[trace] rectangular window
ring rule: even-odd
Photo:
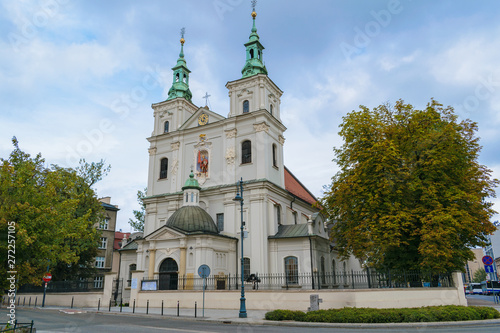
[[[277,225],[281,225],[281,207],[279,205],[275,205],[274,207],[275,213],[275,221]]]
[[[94,288],[97,289],[102,289],[103,287],[103,277],[101,276],[96,276],[98,277],[94,277]]]
[[[244,271],[244,279],[247,280],[250,275],[250,258],[244,258],[244,263],[243,267]]]
[[[285,268],[285,272],[288,285],[289,284],[298,284],[298,261],[297,257],[289,256],[284,259]]]
[[[272,147],[272,159],[273,165],[274,167],[278,167],[277,160],[277,148],[276,144],[273,144]]]
[[[252,161],[251,145],[251,141],[247,140],[242,143],[242,164],[251,163]]]
[[[100,225],[100,229],[107,230],[109,227],[109,218],[106,217],[105,219],[101,221]]]
[[[220,232],[224,230],[224,214],[222,213],[218,213],[220,214],[216,214],[217,224],[218,231]]]
[[[105,257],[96,257],[95,267],[100,268],[104,268],[105,266]]]
[[[106,249],[107,245],[107,239],[106,237],[102,237],[101,236],[100,241],[99,249]]]

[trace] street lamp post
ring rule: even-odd
[[[241,178],[237,185],[237,196],[232,200],[240,202],[241,214],[240,236],[241,238],[241,292],[240,305],[239,318],[247,318],[246,304],[245,303],[246,301],[244,291],[244,259],[243,250],[244,232],[243,209],[243,201],[244,203],[243,194],[243,182]]]

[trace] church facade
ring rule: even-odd
[[[246,58],[241,77],[226,84],[229,94],[229,114],[225,117],[207,108],[194,105],[189,87],[190,72],[184,54],[184,38],[181,38],[181,49],[177,63],[173,68],[173,81],[167,100],[152,105],[154,116],[154,128],[150,141],[147,195],[145,199],[146,213],[143,237],[126,244],[122,250],[121,277],[126,280],[133,270],[143,271],[143,281],[153,281],[153,284],[144,284],[142,288],[162,290],[189,289],[189,284],[180,284],[179,280],[197,277],[199,265],[209,265],[213,276],[223,277],[241,274],[241,252],[240,233],[242,216],[244,223],[244,275],[285,274],[292,277],[302,273],[346,271],[361,268],[355,259],[340,261],[328,236],[328,223],[314,205],[316,198],[283,164],[284,133],[286,129],[281,120],[281,90],[269,77],[263,61],[263,49],[256,27],[256,11],[252,14],[253,25],[249,39],[245,44]],[[234,200],[238,192],[237,183],[243,181],[243,213],[239,202]]]

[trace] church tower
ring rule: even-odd
[[[238,130],[233,142],[226,144],[238,147],[241,154],[239,163],[240,167],[235,169],[235,182],[241,177],[245,179],[267,179],[280,186],[284,187],[283,147],[284,141],[283,133],[286,129],[280,119],[280,99],[283,93],[279,88],[269,77],[263,58],[264,47],[257,32],[256,21],[257,14],[255,8],[251,14],[253,23],[249,39],[244,45],[246,49],[246,58],[241,78],[227,83],[226,86],[229,90],[230,108],[228,119],[234,119],[237,123]],[[252,157],[246,159],[246,155]]]
[[[178,175],[179,162],[182,158],[180,138],[177,136],[178,130],[199,108],[192,103],[192,94],[189,88],[189,77],[190,71],[187,66],[186,60],[184,56],[184,28],[181,30],[180,49],[179,57],[176,64],[172,69],[173,73],[173,81],[166,100],[159,103],[151,104],[154,111],[154,128],[152,133],[148,140],[150,143],[149,153],[148,188],[147,196],[152,196],[174,192],[183,179],[178,178],[184,175]],[[149,210],[147,219],[152,220],[145,225],[145,233],[150,232],[157,228],[162,222],[157,220],[154,205],[150,205],[146,208]]]

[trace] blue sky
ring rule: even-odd
[[[111,173],[96,186],[99,196],[112,196],[112,203],[119,205],[118,229],[130,230],[127,221],[137,207],[136,190],[146,187],[148,158],[146,137],[150,136],[153,124],[151,104],[165,100],[171,84],[171,72],[179,53],[179,28],[186,27],[185,57],[191,73],[190,86],[195,104],[203,107],[205,91],[211,95],[209,102],[212,110],[227,117],[229,110],[226,82],[240,78],[245,58],[245,44],[252,28],[250,0],[125,1],[0,0],[0,157],[6,158],[12,149],[11,138],[16,135],[22,149],[33,154],[41,152],[48,163],[74,167],[81,156],[92,162],[104,159],[112,166]],[[285,165],[318,197],[336,171],[332,148],[341,144],[337,129],[344,115],[362,105],[372,108],[386,102],[392,103],[401,98],[419,108],[434,98],[445,105],[453,106],[460,117],[477,121],[483,149],[479,161],[492,169],[495,177],[500,178],[499,130],[500,116],[500,2],[492,0],[470,1],[353,0],[349,1],[315,0],[304,1],[260,0],[257,6],[257,26],[261,41],[265,47],[264,58],[270,77],[284,92],[282,100],[282,120],[286,126]],[[500,200],[493,199],[496,210],[500,210]]]

